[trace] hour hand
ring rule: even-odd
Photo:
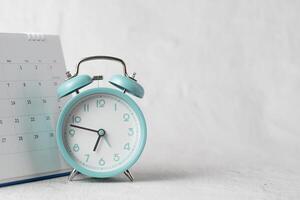
[[[99,142],[101,142],[102,138],[105,134],[105,130],[103,129],[99,129],[98,133],[98,137],[93,149],[93,151],[97,151],[96,150],[98,146]]]
[[[89,131],[98,133],[98,130],[96,130],[84,127],[72,124],[69,125],[72,127],[77,128]]]
[[[97,148],[101,138],[103,137],[99,135],[93,149],[93,151],[96,151]]]

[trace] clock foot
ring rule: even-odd
[[[73,169],[68,178],[68,181],[72,181],[75,176],[79,174],[79,172],[75,169]]]
[[[133,182],[134,179],[129,170],[125,170],[127,171],[124,171],[124,173],[131,182]]]

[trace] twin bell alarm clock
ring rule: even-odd
[[[76,94],[63,107],[58,120],[57,127],[57,143],[60,151],[64,159],[73,169],[68,179],[71,180],[79,173],[92,177],[101,178],[112,177],[124,173],[133,182],[133,177],[129,170],[136,162],[139,158],[145,146],[147,133],[145,120],[141,110],[129,94],[139,98],[144,97],[144,89],[135,78],[135,72],[132,76],[128,76],[125,62],[119,58],[108,56],[93,56],[82,59],[78,64],[76,73],[72,76],[70,72],[67,72],[68,79],[58,87],[57,91],[59,99],[76,92]],[[109,88],[99,87],[86,90],[81,92],[80,90],[91,83],[96,80],[103,80],[102,76],[91,76],[83,74],[79,75],[79,67],[84,62],[100,59],[114,61],[121,63],[123,67],[123,74],[117,74],[111,77],[109,81],[114,88]]]

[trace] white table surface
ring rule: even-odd
[[[66,200],[81,199],[174,199],[275,199],[300,199],[300,183],[299,162],[296,163],[288,158],[277,159],[277,155],[270,155],[268,156],[263,153],[257,152],[242,158],[238,153],[230,159],[215,149],[213,153],[206,150],[196,155],[190,156],[178,152],[178,156],[173,156],[169,150],[165,149],[163,153],[156,158],[152,156],[152,161],[146,160],[151,158],[146,155],[143,158],[132,170],[135,180],[134,182],[129,182],[124,175],[109,179],[92,179],[79,176],[72,182],[67,182],[65,177],[25,184],[7,187],[0,189],[0,195],[1,199],[9,200],[24,199],[36,200],[45,199],[57,200],[62,199]],[[190,159],[195,158],[184,164],[177,162],[172,162],[173,159],[186,160],[184,156]]]

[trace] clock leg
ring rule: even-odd
[[[73,169],[68,178],[68,181],[72,181],[75,176],[79,174],[79,172],[75,169]]]
[[[125,170],[127,171],[124,171],[124,173],[131,182],[133,182],[134,179],[129,170]]]

